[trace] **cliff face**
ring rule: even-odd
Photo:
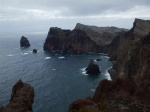
[[[48,35],[44,44],[44,50],[48,51],[57,50],[61,50],[65,52],[66,51],[74,53],[74,54],[79,53],[96,52],[100,52],[101,49],[100,48],[95,42],[91,40],[89,36],[87,36],[85,32],[81,30],[77,29],[71,30],[73,31],[67,30],[63,30],[59,28],[52,28],[54,27],[50,28]]]
[[[24,83],[20,80],[13,86],[12,91],[11,98],[9,104],[5,106],[7,107],[5,107],[1,108],[0,112],[32,112],[32,106],[34,99],[34,89],[28,84]]]
[[[113,111],[124,111],[125,108],[127,112],[136,112],[149,111],[150,105],[150,95],[149,97],[150,91],[150,39],[150,22],[149,20],[145,20],[135,19],[133,26],[129,31],[122,35],[113,39],[108,49],[110,51],[108,52],[112,59],[116,60],[115,65],[114,63],[113,67],[116,71],[116,75],[114,80],[112,81],[105,80],[101,81],[97,87],[92,99],[88,99],[91,101],[96,104],[89,106],[81,106],[86,103],[82,103],[78,101],[77,101],[71,104],[72,110],[70,107],[70,112],[74,109],[77,112],[81,112],[79,111],[85,112],[93,109],[93,111],[98,112],[101,110],[103,110],[107,112],[109,109]],[[76,105],[81,108],[76,109]],[[87,99],[83,100],[87,102]],[[85,111],[81,110],[86,109]]]
[[[138,75],[144,76],[142,75],[147,74],[147,72],[149,65],[148,61],[150,57],[149,58],[150,46],[149,39],[150,33],[149,35],[150,29],[150,21],[135,19],[135,21],[132,29],[123,36],[121,37],[120,42],[119,42],[117,50],[113,52],[116,56],[116,63],[114,66],[114,67],[117,71],[118,75],[118,77],[122,77],[128,74],[129,76],[134,75],[134,76]]]
[[[126,29],[114,27],[100,27],[94,26],[84,25],[79,23],[78,22],[75,28],[75,29],[79,29],[86,32],[86,33],[91,39],[92,40],[98,44],[98,45],[103,46],[109,45],[114,38],[119,35],[125,32],[126,31],[128,30]]]

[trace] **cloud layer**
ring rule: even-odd
[[[149,19],[150,19],[150,0],[0,0],[0,27],[8,27],[7,24],[12,25],[12,29],[14,30],[13,27],[15,27],[20,26],[22,30],[26,29],[32,24],[32,25],[39,26],[39,31],[40,30],[45,30],[49,27],[53,26],[52,25],[61,27],[66,28],[73,28],[73,27],[77,22],[81,22],[81,23],[101,26],[109,26],[108,23],[111,25],[116,25],[119,27],[124,27],[128,28],[132,26],[131,21],[133,22],[134,18]],[[121,21],[126,21],[126,25],[120,25]],[[34,30],[38,29],[32,26]],[[24,24],[24,29],[23,28],[22,24],[23,26]],[[131,22],[127,24],[127,22]]]

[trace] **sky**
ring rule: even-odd
[[[135,18],[145,19],[146,20],[150,20],[150,0],[0,0],[0,34],[6,35],[17,34],[33,33],[44,33],[48,32],[49,28],[52,27],[59,27],[63,29],[72,29],[75,27],[76,23],[80,23],[88,25],[103,26],[115,26],[117,27],[130,29],[132,26]]]

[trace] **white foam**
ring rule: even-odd
[[[111,67],[107,69],[104,74],[108,80],[112,80],[109,73],[108,72],[109,69],[113,67]]]
[[[57,69],[53,69],[51,70],[55,70]]]
[[[57,55],[59,54],[54,54]]]
[[[66,58],[62,56],[58,57],[60,59]]]
[[[90,74],[86,74],[86,70],[85,69],[87,68],[82,68],[81,71],[83,75],[88,75]]]
[[[29,53],[20,53],[23,55],[27,55]]]
[[[10,55],[12,54],[8,55],[7,56],[11,57],[15,55]]]
[[[91,89],[91,91],[95,92],[95,89]]]
[[[45,59],[51,59],[51,57],[45,57]]]

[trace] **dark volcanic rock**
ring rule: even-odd
[[[77,29],[71,30],[73,31],[67,30],[63,30],[59,28],[53,27],[51,28],[50,28],[49,32],[44,44],[44,50],[49,51],[58,50],[62,50],[63,55],[67,54],[67,52],[70,52],[74,54],[82,53],[95,52],[100,52],[100,47],[88,37],[84,31]]]
[[[84,25],[79,23],[78,22],[75,28],[75,29],[79,29],[86,32],[86,33],[91,39],[92,40],[98,44],[98,45],[103,46],[109,45],[113,39],[121,33],[125,31],[127,31],[127,29],[120,28],[114,27],[100,27],[94,26]]]
[[[24,83],[20,80],[13,86],[12,91],[11,98],[9,104],[5,106],[7,107],[2,108],[2,112],[32,112],[32,106],[34,99],[34,91],[33,87],[32,87],[28,84]]]
[[[150,107],[150,76],[150,24],[150,20],[147,20],[135,19],[133,26],[129,31],[119,37],[115,38],[112,42],[108,53],[112,60],[116,60],[115,64],[112,66],[115,71],[108,71],[115,74],[115,77],[113,81],[106,80],[102,80],[97,87],[92,99],[97,105],[100,101],[104,99],[106,100],[108,105],[110,105],[106,108],[112,108],[112,111],[116,112],[121,111],[140,112],[144,111],[148,112]],[[115,109],[112,105],[116,104]],[[116,105],[123,105],[121,107],[119,106],[118,106]],[[138,103],[141,106],[137,106]],[[115,110],[117,108],[120,110]],[[81,111],[76,111],[79,112]]]
[[[96,59],[96,61],[101,61],[103,59]]]
[[[33,49],[33,53],[37,53],[37,49]]]
[[[30,47],[30,44],[27,38],[23,36],[22,35],[20,42],[20,47]]]
[[[96,63],[95,65],[93,59],[90,59],[90,61],[88,67],[86,69],[86,74],[99,74],[100,72],[99,67]]]

